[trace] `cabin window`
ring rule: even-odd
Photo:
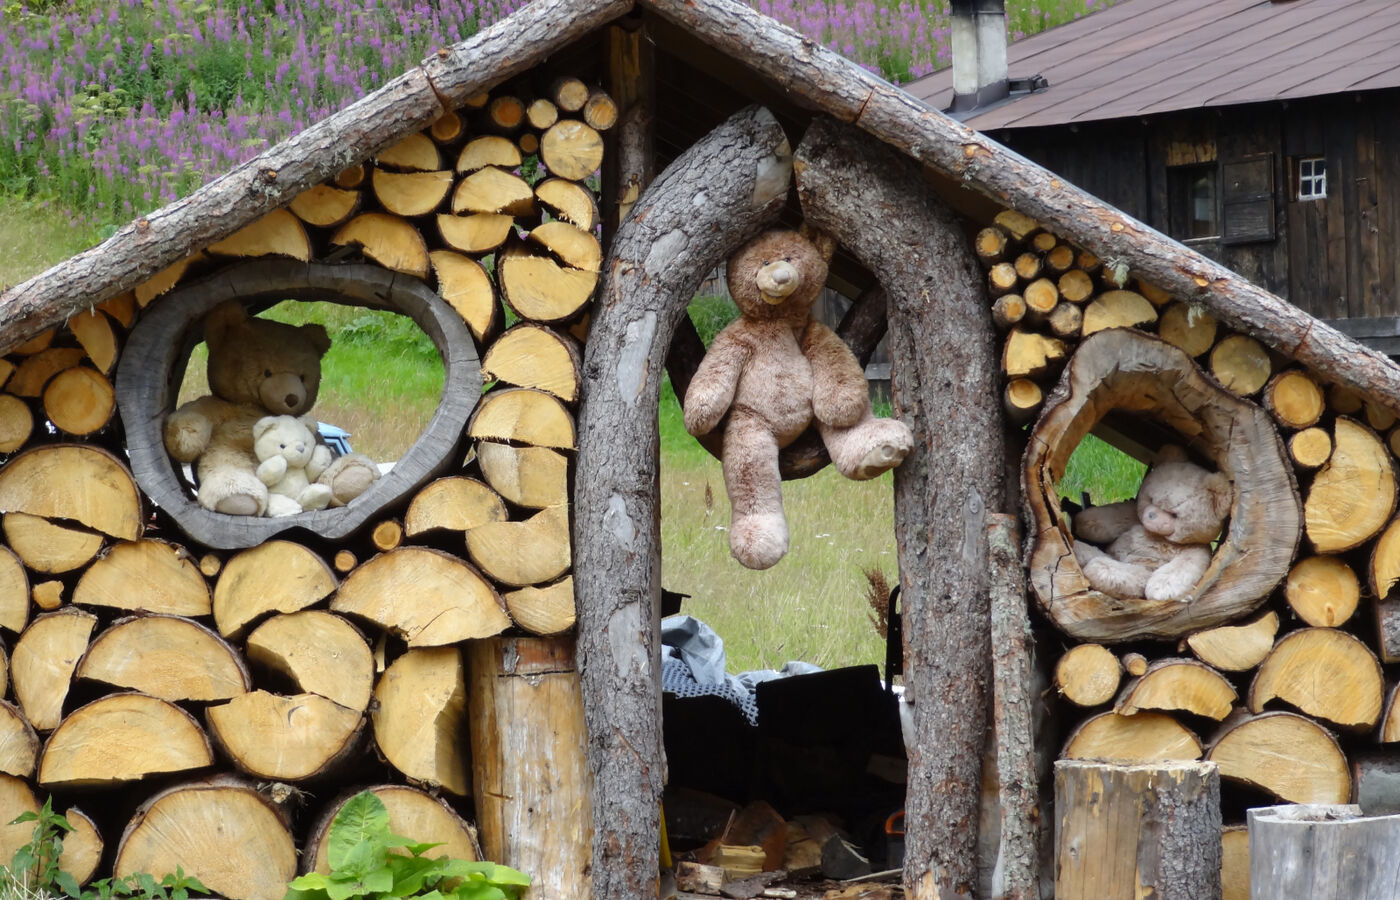
[[[1327,195],[1326,157],[1299,157],[1296,164],[1297,178],[1296,199],[1300,201],[1324,199]]]
[[[1187,240],[1217,237],[1220,233],[1219,214],[1218,167],[1213,163],[1201,165],[1174,166],[1167,169],[1169,201],[1169,229],[1172,236],[1180,240]]]

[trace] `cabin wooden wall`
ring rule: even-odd
[[[1190,240],[1188,244],[1321,319],[1400,317],[1400,115],[1400,90],[1385,90],[1296,101],[1174,113],[1150,118],[994,132],[994,138],[1152,226],[1169,234],[1167,166],[1213,162],[1221,166],[1221,194],[1229,191],[1225,176],[1233,163],[1263,158],[1272,170],[1274,237],[1227,243],[1218,238]],[[1328,195],[1322,200],[1295,201],[1293,158],[1316,155],[1327,159]]]

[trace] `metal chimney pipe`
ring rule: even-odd
[[[954,96],[951,111],[960,112],[988,105],[1009,96],[1006,19],[1004,0],[950,0],[952,61]]]

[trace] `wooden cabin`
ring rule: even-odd
[[[1005,70],[1015,88],[982,103],[954,103],[953,69],[937,72],[907,86],[913,95],[957,118],[1297,306],[1388,353],[1400,353],[1400,122],[1400,9],[1385,0],[1223,0],[1125,0],[1075,21],[1018,41],[1007,49]]]
[[[78,877],[180,867],[231,899],[277,900],[292,872],[317,864],[323,824],[343,790],[373,784],[412,836],[509,864],[534,876],[530,897],[637,899],[657,895],[666,771],[660,718],[657,400],[667,371],[681,396],[703,350],[684,312],[704,276],[761,230],[804,222],[839,244],[827,284],[853,301],[839,332],[859,358],[889,335],[894,409],[916,438],[894,479],[905,682],[914,700],[906,741],[903,881],[908,897],[1007,895],[1114,896],[1101,880],[1070,888],[1075,862],[1122,850],[1129,895],[1204,896],[1240,863],[1219,823],[1262,793],[1281,803],[1371,800],[1397,759],[1400,547],[1394,455],[1400,452],[1400,368],[1263,288],[824,48],[730,0],[538,0],[174,204],[139,217],[104,242],[1,294],[0,624],[9,661],[0,711],[0,807],[35,808],[47,794],[82,824],[63,863]],[[160,442],[181,372],[212,310],[232,301],[251,313],[287,297],[388,309],[411,317],[443,355],[450,390],[402,466],[344,507],[259,520],[201,508]],[[1108,597],[1080,571],[1056,483],[1083,435],[1109,425],[1148,451],[1177,442],[1232,483],[1229,523],[1207,570],[1184,601]],[[1076,826],[1048,806],[1052,758],[1204,762],[1195,843],[1166,843],[1140,788],[1122,795],[1137,805],[1114,835]],[[1042,695],[1030,647],[1031,615],[1061,655],[1049,734],[1031,728]],[[799,478],[827,462],[814,429],[781,451],[782,473]],[[214,688],[147,679],[153,670],[190,674],[215,665]],[[176,664],[123,669],[115,663],[159,646]],[[523,161],[536,153],[551,177],[532,184]],[[28,838],[0,827],[4,848]]]

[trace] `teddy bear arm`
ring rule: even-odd
[[[1155,570],[1147,581],[1144,594],[1149,601],[1177,601],[1184,600],[1209,567],[1211,556],[1209,549],[1200,545],[1185,548],[1175,557]]]
[[[1084,509],[1075,516],[1073,522],[1075,534],[1082,539],[1093,543],[1102,544],[1110,543],[1139,524],[1136,501],[1131,500]]]
[[[318,444],[313,453],[310,461],[306,467],[306,474],[309,481],[315,482],[329,468],[333,461],[333,455],[328,447]]]
[[[843,427],[857,424],[869,408],[868,387],[865,375],[853,353],[836,333],[822,323],[811,321],[802,336],[801,349],[811,367],[813,379],[813,413],[818,422]]]
[[[267,486],[274,487],[287,475],[288,463],[285,457],[275,456],[262,461],[258,466],[256,472],[259,479]]]
[[[1082,567],[1084,575],[1093,589],[1120,599],[1135,599],[1144,597],[1146,586],[1153,571],[1139,564],[1121,562],[1103,554],[1088,560]]]
[[[741,320],[724,330],[716,337],[699,366],[686,392],[684,400],[684,424],[688,433],[696,436],[709,433],[717,426],[733,402],[743,368],[749,356],[747,346],[738,338],[734,325],[743,325]]]
[[[216,428],[233,416],[235,411],[233,405],[216,397],[207,396],[185,403],[167,417],[164,429],[164,440],[167,450],[179,463],[193,463],[208,447]]]

